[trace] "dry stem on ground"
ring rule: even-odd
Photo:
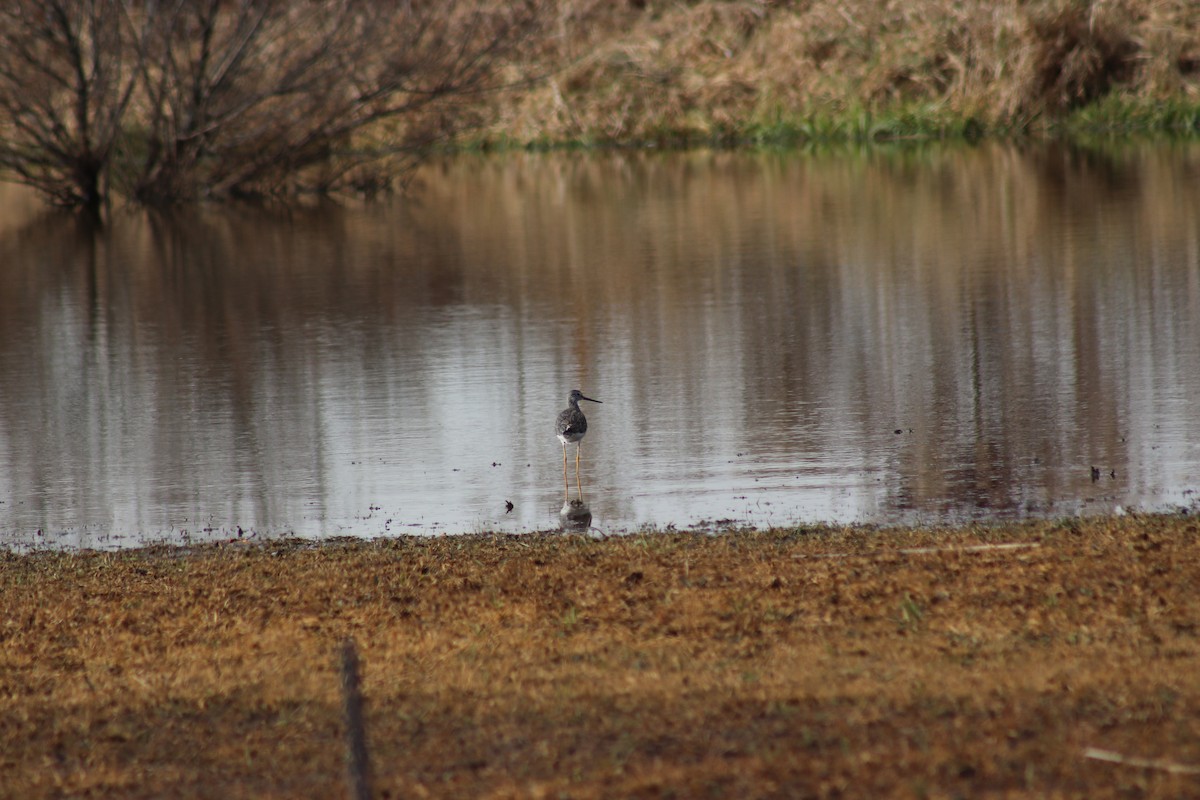
[[[1196,775],[1163,765],[1200,765],[1200,525],[1186,517],[1148,517],[945,531],[828,531],[721,535],[657,533],[600,541],[570,536],[438,538],[306,546],[289,543],[104,554],[5,556],[0,562],[0,796],[25,798],[72,796],[344,797],[338,644],[354,636],[363,658],[368,743],[379,796],[1057,796],[1184,796],[1200,789]],[[1134,759],[1125,763],[1086,757],[1087,749]],[[1004,541],[1032,546],[965,549]]]

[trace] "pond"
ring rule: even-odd
[[[291,535],[309,538],[557,529],[564,509],[563,454],[553,423],[575,387],[603,404],[583,403],[590,427],[581,449],[585,520],[594,531],[832,523],[927,524],[1198,507],[1200,457],[1200,145],[1159,143],[1078,149],[1057,144],[912,147],[796,152],[621,152],[465,156],[424,166],[407,196],[375,204],[328,203],[286,210],[219,206],[163,214],[118,209],[102,230],[39,207],[26,189],[0,185],[0,547],[115,547]],[[576,497],[573,445],[569,446],[570,497]]]

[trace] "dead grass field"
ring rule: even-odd
[[[378,797],[1185,797],[1199,794],[1200,712],[1200,521],[1183,516],[1122,518],[944,530],[828,529],[737,534],[655,533],[603,540],[557,535],[216,546],[187,550],[0,556],[0,797],[340,797],[346,795],[336,652],[342,637],[355,637],[363,659],[369,745]],[[1087,757],[1088,747],[1120,754],[1126,764]]]
[[[1096,104],[1109,104],[1099,116],[1102,126],[1195,130],[1195,109],[1200,100],[1200,5],[1190,0],[654,0],[546,0],[546,30],[530,44],[526,65],[508,76],[515,82],[539,76],[527,90],[503,96],[490,136],[520,142],[692,142],[790,139],[898,138],[978,131],[1024,132],[1053,129],[1077,111]]]

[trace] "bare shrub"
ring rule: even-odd
[[[120,4],[117,0],[6,0],[0,4],[0,109],[7,121],[0,133],[0,165],[42,192],[55,204],[74,206],[96,206],[107,189],[102,183],[136,81],[136,56],[123,29]]]
[[[413,153],[475,121],[472,101],[495,84],[496,70],[538,25],[537,0],[497,4],[478,0],[440,2],[347,0],[313,3],[284,0],[180,0],[167,4],[142,0],[0,0],[4,23],[0,39],[0,108],[14,120],[0,147],[0,163],[63,204],[93,206],[108,192],[108,184],[142,202],[161,204],[212,196],[256,195],[384,187],[410,164]],[[367,127],[379,136],[368,140]]]
[[[315,4],[259,0],[232,3],[207,0],[187,4],[169,23],[156,25],[144,59],[149,149],[132,194],[146,201],[185,197],[200,191],[212,194],[261,194],[383,185],[390,176],[380,160],[388,156],[406,156],[472,121],[462,101],[485,89],[496,65],[536,23],[532,3],[501,4],[487,9],[471,3],[388,3],[345,0]],[[395,119],[385,143],[356,137],[368,124]]]

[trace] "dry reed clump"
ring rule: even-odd
[[[1193,577],[1200,573],[1200,526],[1186,517],[1145,517],[947,531],[826,530],[721,535],[648,534],[604,541],[558,536],[409,539],[312,547],[291,543],[103,554],[3,556],[0,571],[0,796],[343,797],[337,646],[352,635],[363,654],[368,738],[376,787],[383,796],[605,797],[810,794],[817,796],[1184,796],[1196,777],[1176,769],[1200,764],[1198,603]],[[1153,764],[1092,762],[1089,747]]]
[[[873,0],[785,2],[601,3],[594,0],[560,0],[554,57],[538,63],[553,74],[546,84],[514,99],[494,131],[518,140],[563,139],[637,140],[706,138],[815,117],[897,113],[917,106],[930,114],[976,119],[990,126],[1025,127],[1038,117],[1052,121],[1075,109],[1111,96],[1196,103],[1200,100],[1200,7],[1185,0],[1130,0],[1007,2],[937,0],[877,2]]]

